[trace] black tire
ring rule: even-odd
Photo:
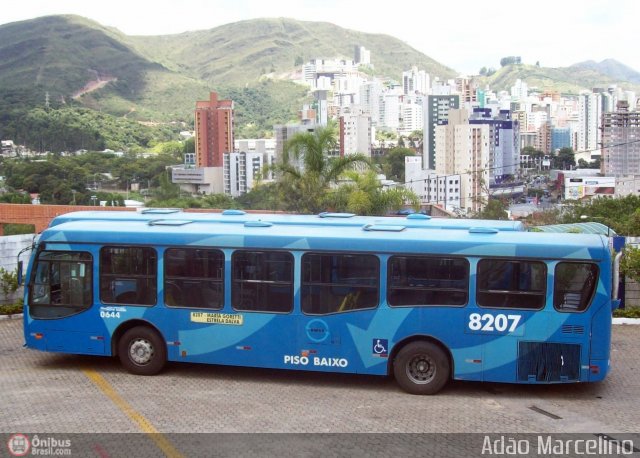
[[[450,379],[450,360],[443,350],[434,343],[423,341],[409,343],[401,349],[394,360],[393,369],[395,378],[400,387],[409,393],[419,395],[432,395],[441,390]]]
[[[158,333],[149,327],[139,326],[128,330],[124,334],[120,339],[118,343],[118,355],[121,362],[128,372],[138,375],[154,375],[161,371],[166,363],[167,357],[166,345]]]

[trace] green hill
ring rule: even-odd
[[[217,90],[222,97],[232,97],[236,102],[237,136],[256,135],[270,131],[273,124],[295,119],[297,110],[308,97],[305,87],[291,82],[289,77],[301,68],[301,63],[314,58],[354,58],[354,46],[363,46],[370,50],[374,74],[399,80],[403,71],[414,65],[427,71],[431,76],[445,79],[455,77],[456,72],[426,56],[394,37],[348,30],[329,23],[299,21],[291,19],[258,19],[233,23],[207,30],[155,37],[130,36],[79,16],[66,15],[44,17],[0,26],[0,132],[16,132],[21,124],[15,121],[30,108],[44,107],[47,100],[50,107],[85,107],[133,120],[160,122],[179,121],[191,123],[196,100],[206,99],[210,90]],[[542,68],[524,65],[508,65],[484,80],[495,90],[507,89],[519,78],[540,89],[554,89],[566,93],[615,84],[640,92],[640,87],[624,80],[635,75],[624,70],[622,64],[608,62],[595,65],[579,65],[567,68]]]
[[[503,90],[508,90],[515,82],[517,78],[527,82],[530,89],[535,88],[542,91],[557,91],[563,94],[578,94],[583,90],[590,90],[596,87],[607,87],[614,84],[630,90],[640,90],[640,85],[631,83],[622,77],[616,78],[599,72],[596,68],[578,65],[560,68],[550,68],[521,64],[512,64],[501,68],[495,73],[484,80],[494,91]]]
[[[387,35],[369,34],[346,29],[324,22],[308,22],[283,18],[248,20],[225,25],[209,30],[182,33],[177,35],[149,37],[129,37],[129,42],[147,56],[178,72],[186,72],[193,76],[215,84],[243,84],[252,82],[267,73],[288,73],[301,67],[295,62],[318,58],[342,57],[353,60],[355,46],[360,45],[370,50],[376,74],[391,77],[399,80],[403,71],[415,65],[431,74],[446,78],[454,77],[456,72],[428,57],[399,40]]]

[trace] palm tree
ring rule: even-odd
[[[281,176],[278,181],[281,193],[282,200],[287,210],[305,213],[317,213],[327,208],[327,192],[331,186],[336,184],[340,176],[346,171],[357,165],[369,167],[370,163],[368,158],[362,154],[356,154],[343,157],[331,157],[330,153],[336,151],[338,144],[336,123],[331,123],[325,127],[320,127],[311,132],[301,132],[294,135],[285,143],[282,160],[272,168]]]
[[[332,192],[329,197],[336,211],[346,211],[364,215],[385,215],[390,211],[399,210],[408,205],[418,210],[420,203],[418,196],[411,190],[401,187],[383,189],[375,171],[370,170],[363,174],[352,171],[345,172],[346,178],[350,180],[348,184],[344,184]]]

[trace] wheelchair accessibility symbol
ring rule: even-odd
[[[373,339],[372,350],[373,356],[378,357],[388,357],[388,339]]]

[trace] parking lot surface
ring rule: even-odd
[[[126,374],[116,359],[45,353],[23,348],[22,319],[0,321],[0,384],[1,388],[0,432],[10,434],[22,432],[55,433],[246,433],[610,433],[637,433],[640,427],[640,326],[614,325],[611,373],[603,383],[541,386],[531,386],[488,383],[452,382],[437,396],[412,396],[400,390],[391,378],[171,363],[162,374],[150,378]]]

